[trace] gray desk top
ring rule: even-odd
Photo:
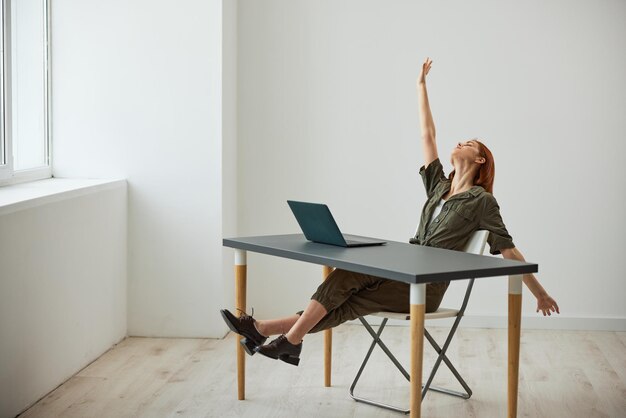
[[[426,283],[452,280],[531,273],[538,272],[538,264],[523,262],[438,248],[391,241],[381,246],[347,248],[310,242],[301,234],[230,238],[223,239],[223,245],[228,247],[319,264],[410,283]]]

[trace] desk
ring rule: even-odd
[[[410,327],[411,331],[410,392],[411,417],[421,417],[421,400],[425,290],[426,283],[453,280],[499,276],[509,276],[508,393],[508,417],[517,417],[517,407],[522,281],[522,274],[538,272],[538,265],[534,264],[438,248],[391,241],[382,246],[347,248],[315,243],[307,241],[302,234],[291,234],[223,239],[223,245],[235,249],[236,308],[246,311],[246,255],[249,251],[328,266],[410,283]],[[237,339],[238,399],[245,400],[245,352]],[[325,346],[326,385],[330,387],[331,330],[326,330]],[[331,270],[325,266],[324,278]]]

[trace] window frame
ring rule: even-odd
[[[0,133],[0,141],[4,142],[4,152],[6,163],[0,160],[0,186],[28,182],[52,177],[51,144],[51,107],[50,30],[50,0],[41,0],[44,14],[44,54],[43,58],[44,74],[44,153],[45,162],[43,166],[30,169],[14,170],[12,127],[12,103],[11,88],[12,84],[11,37],[11,0],[0,0],[1,14],[0,18],[3,19],[3,30],[0,36],[0,64],[2,68],[0,79],[0,93],[2,93],[0,103],[0,116],[3,120],[3,129]]]

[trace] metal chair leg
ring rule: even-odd
[[[385,344],[380,338],[380,334],[381,334],[389,318],[384,318],[384,319],[379,328],[379,332],[380,333],[376,334],[372,327],[362,317],[361,319],[363,324],[370,334],[374,338],[374,342],[380,347],[403,375],[407,380],[410,380],[410,375],[395,357]]]
[[[387,321],[386,317],[383,322],[379,328],[378,333],[373,336],[374,338],[362,363],[350,388],[350,393],[352,397],[353,390],[357,383],[367,363],[380,336]],[[371,328],[368,323],[365,328],[369,328],[368,331],[372,329]]]
[[[407,380],[410,380],[410,376],[381,340],[380,337],[389,318],[384,318],[376,333],[364,318],[360,317],[362,323],[373,338],[373,340],[355,378],[350,387],[349,391],[350,397],[356,401],[365,403],[390,410],[407,414],[410,413],[410,409],[404,409],[391,405],[354,395],[354,390],[359,379],[368,361],[375,346],[377,345],[381,348]]]
[[[423,400],[429,389],[438,392],[467,399],[471,397],[472,391],[445,354],[454,335],[460,321],[461,316],[458,316],[453,325],[444,344],[443,348],[439,346],[427,330],[425,328],[425,336],[438,354],[437,359],[433,368],[425,385],[422,385],[422,398]],[[391,405],[360,397],[354,395],[354,390],[369,359],[375,346],[378,345],[385,353],[407,380],[410,381],[410,376],[404,368],[383,342],[380,338],[389,318],[384,319],[376,332],[367,321],[361,316],[359,319],[370,334],[373,340],[355,378],[350,387],[349,391],[350,395],[354,400],[387,409],[407,414],[410,413],[410,409],[404,409]],[[431,385],[433,379],[442,361],[447,365],[456,378],[466,391],[465,393]]]
[[[472,392],[468,385],[464,380],[445,354],[454,334],[455,331],[458,324],[458,319],[449,334],[443,349],[439,347],[439,346],[427,330],[425,330],[425,336],[438,354],[438,357],[432,370],[428,380],[424,387],[424,390],[423,397],[427,390],[431,390],[467,399],[471,398]],[[436,386],[430,386],[435,374],[439,367],[441,361],[444,361],[457,380],[465,390],[465,393]]]

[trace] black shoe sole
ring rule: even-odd
[[[289,364],[296,366],[298,366],[300,361],[299,357],[292,356],[288,355],[283,355],[279,356],[279,359]]]
[[[276,360],[280,360],[287,363],[298,367],[300,359],[299,357],[287,354],[282,354],[277,357],[274,357],[266,354],[260,351],[258,351],[260,354],[268,358]]]

